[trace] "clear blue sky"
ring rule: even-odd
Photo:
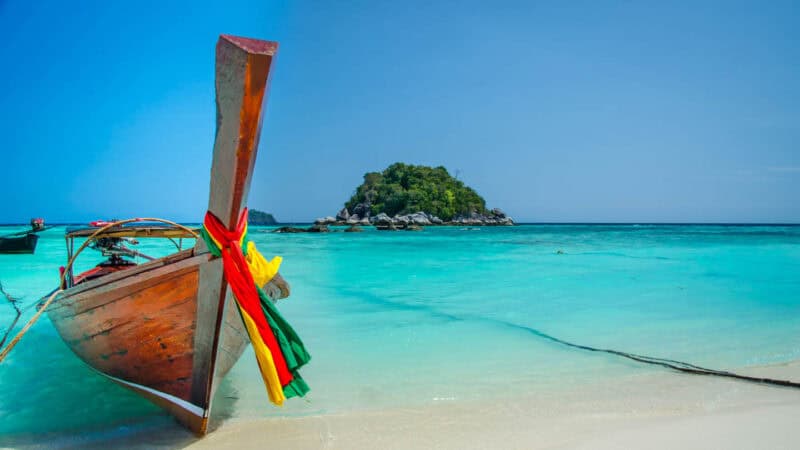
[[[336,212],[368,171],[378,170],[395,161],[446,166],[495,205],[522,221],[800,222],[800,2],[464,2],[365,1],[359,2],[64,2],[0,0],[0,165],[0,222],[21,222],[40,215],[52,222],[152,215],[198,222],[205,211],[214,127],[214,46],[219,32],[281,41],[249,206],[273,212],[281,221],[306,221]]]

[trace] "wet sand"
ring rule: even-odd
[[[616,381],[577,387],[556,393],[525,396],[512,401],[472,403],[446,401],[425,407],[381,410],[291,418],[254,420],[232,419],[223,422],[214,433],[186,446],[190,449],[284,448],[289,449],[469,449],[492,448],[515,449],[688,449],[785,449],[800,448],[800,428],[796,424],[800,414],[800,390],[772,387],[711,377],[653,372]],[[800,380],[800,363],[796,363],[741,370],[745,374]]]

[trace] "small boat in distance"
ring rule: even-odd
[[[68,230],[66,237],[70,262],[86,247],[92,247],[109,257],[107,261],[82,274],[72,274],[71,263],[64,269],[62,290],[47,309],[47,313],[64,341],[74,353],[95,370],[117,383],[136,392],[170,412],[182,424],[199,435],[207,433],[213,394],[220,381],[239,358],[250,340],[223,270],[223,259],[211,253],[204,239],[198,239],[198,230],[160,219],[131,219],[113,223],[94,224],[101,227]],[[216,48],[216,88],[217,126],[212,163],[208,210],[229,230],[235,229],[245,207],[258,145],[263,110],[273,58],[278,43],[221,35]],[[175,243],[177,252],[161,258],[147,257],[128,247],[132,239],[163,238]],[[273,299],[289,296],[288,285],[276,274],[264,291]],[[194,247],[183,249],[182,239],[196,239]],[[139,256],[148,261],[137,265],[125,257]],[[76,239],[86,239],[76,252],[73,247]]]
[[[46,229],[44,225],[44,220],[40,218],[35,218],[30,221],[31,230],[0,236],[0,254],[33,254],[35,250],[38,241],[38,237],[37,233]]]

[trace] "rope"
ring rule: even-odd
[[[42,307],[37,312],[8,344],[0,353],[0,363],[1,363],[24,335],[39,318],[44,312],[49,305],[62,290],[63,289],[58,289],[49,297]],[[62,284],[63,282],[63,276],[62,278]]]
[[[724,377],[750,382],[764,384],[800,389],[800,383],[786,380],[748,376],[726,371],[707,368],[684,362],[670,359],[647,356],[611,349],[603,349],[574,343],[557,338],[534,328],[509,323],[507,325],[524,330],[544,339],[549,340],[558,344],[590,352],[600,352],[610,354],[645,364],[656,365],[682,372],[691,374]]]
[[[704,375],[725,377],[749,382],[800,389],[800,383],[786,380],[746,376],[726,371],[711,369],[680,361],[635,354],[612,349],[604,349],[578,344],[561,339],[531,327],[491,317],[472,315],[457,315],[445,312],[431,306],[427,303],[417,304],[409,304],[390,300],[380,297],[371,296],[372,301],[384,305],[390,305],[394,307],[410,308],[426,312],[434,316],[454,320],[473,320],[527,332],[539,338],[545,339],[557,344],[585,351],[606,353],[625,358],[641,363],[661,366],[681,372],[697,375]],[[354,291],[353,295],[357,295]]]
[[[71,258],[60,275],[59,288],[54,291],[42,305],[35,315],[30,319],[0,353],[0,362],[1,364],[10,352],[33,325],[37,322],[40,317],[63,289],[65,278],[77,257],[83,250],[89,246],[90,242],[98,235],[113,227],[135,222],[158,222],[167,224],[189,232],[197,238],[198,236],[197,232],[183,225],[168,220],[157,218],[133,218],[110,223],[100,228],[88,237]]]
[[[16,316],[7,330],[0,341],[0,349],[3,345],[19,319],[22,313],[22,312],[18,305],[18,299],[16,299],[6,292],[1,281],[0,284],[0,292],[9,302],[16,312]]]

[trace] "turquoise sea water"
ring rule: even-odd
[[[661,369],[561,347],[540,339],[526,329],[533,328],[578,343],[676,359],[723,369],[800,360],[800,226],[622,225],[525,225],[499,228],[429,228],[421,232],[380,232],[312,234],[273,234],[269,228],[252,228],[251,236],[265,255],[283,255],[282,273],[292,285],[292,297],[278,305],[303,338],[314,358],[302,372],[313,390],[306,399],[292,399],[280,410],[268,404],[250,349],[220,387],[215,413],[220,418],[319,414],[430,404],[434,402],[504,398]],[[63,343],[45,316],[0,366],[0,443],[40,443],[51,446],[72,446],[151,429],[183,434],[169,417],[151,404],[89,370]],[[43,232],[35,255],[0,255],[0,278],[7,291],[29,306],[55,287],[59,266],[66,262],[62,227]],[[143,240],[139,247],[144,253],[168,252],[169,246]],[[0,304],[0,325],[3,331],[13,318],[11,306]],[[80,267],[86,269],[100,260],[99,255],[87,255]],[[0,226],[0,234],[22,229]]]

